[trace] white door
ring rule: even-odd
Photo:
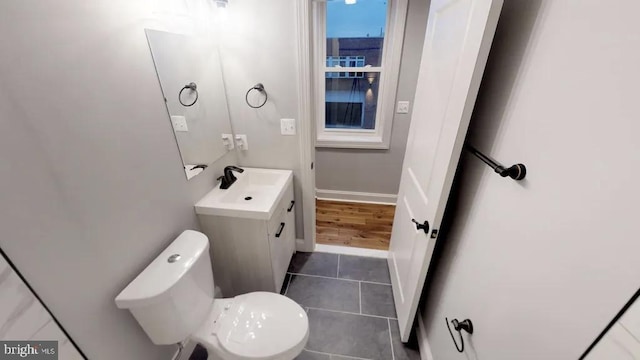
[[[462,148],[482,76],[502,5],[502,0],[432,0],[429,15],[409,135],[403,167],[388,259],[394,298],[402,340],[407,342],[417,309],[418,303],[431,259],[443,213]],[[430,226],[427,232],[417,228],[412,218],[422,225],[426,220]]]

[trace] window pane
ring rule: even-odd
[[[375,129],[375,118],[377,106],[379,78],[380,73],[352,72],[331,72],[326,74],[325,87],[326,85],[325,100],[325,127],[330,128],[353,129]]]
[[[326,21],[327,51],[327,67],[341,66],[346,67],[360,67],[368,65],[376,67],[380,66],[382,62],[382,52],[387,12],[387,0],[358,0],[353,4],[347,4],[341,0],[327,2]]]

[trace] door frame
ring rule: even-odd
[[[298,120],[300,161],[299,166],[302,197],[302,207],[304,238],[296,240],[296,251],[311,252],[315,250],[316,243],[315,232],[316,234],[315,191],[315,131],[313,117],[313,105],[312,101],[313,95],[311,86],[313,78],[311,52],[311,35],[310,30],[311,1],[295,1],[296,24],[297,62],[296,66],[297,78],[297,88],[299,96]]]
[[[315,88],[309,85],[314,83],[315,75],[314,66],[317,62],[312,59],[313,35],[311,30],[314,3],[323,3],[327,0],[304,0],[295,2],[297,58],[296,70],[297,76],[297,87],[299,98],[298,116],[300,161],[299,165],[300,173],[300,181],[302,196],[302,207],[304,226],[304,239],[296,239],[296,251],[313,252],[316,246],[316,208],[315,203],[317,192],[315,179],[316,125],[314,102],[315,98]],[[397,65],[397,72],[390,70],[396,67],[395,63],[400,63],[403,45],[406,22],[406,17],[402,15],[401,30],[403,41],[399,41],[397,32],[391,42],[393,53],[399,54],[390,61],[391,67],[386,71],[388,75],[398,78],[400,69]],[[408,0],[403,0],[397,13],[407,14],[408,9]],[[394,103],[391,107],[392,114],[395,109],[395,94],[397,90],[397,79],[393,85]],[[393,129],[389,128],[384,132],[390,137]]]

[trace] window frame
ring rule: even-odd
[[[398,83],[408,4],[408,0],[388,0],[385,36],[383,44],[382,64],[378,67],[343,67],[338,69],[326,67],[326,1],[314,1],[313,6],[313,19],[312,23],[313,43],[314,92],[316,123],[316,147],[343,148],[389,149]],[[374,129],[363,129],[329,128],[325,127],[325,77],[327,72],[374,72],[379,73],[378,97]]]

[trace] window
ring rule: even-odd
[[[407,4],[407,0],[331,0],[324,2],[316,2],[314,6],[314,51],[316,75],[316,103],[325,105],[316,106],[317,128],[316,146],[346,148],[388,148],[389,144],[397,84]]]
[[[364,103],[362,102],[357,103],[351,102],[331,102],[327,100],[325,103],[325,114],[326,112],[325,127],[328,128],[367,128],[364,122],[363,109]]]

